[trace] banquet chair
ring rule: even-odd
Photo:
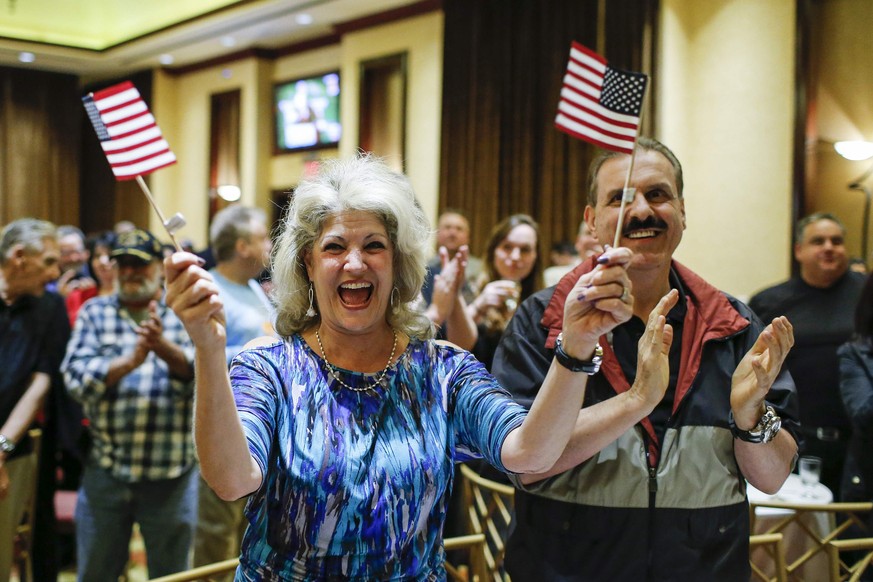
[[[772,533],[770,534],[754,534],[750,536],[750,554],[758,548],[762,548],[772,560],[774,572],[773,577],[753,561],[750,561],[752,573],[752,580],[759,580],[763,582],[787,582],[787,573],[783,543],[783,537],[781,533]]]
[[[28,468],[32,485],[27,492],[27,497],[25,501],[25,512],[21,522],[17,527],[13,547],[13,563],[18,573],[18,581],[23,582],[33,581],[32,562],[33,532],[39,469],[39,459],[42,433],[40,429],[32,429],[28,432],[32,445],[32,451],[27,454],[28,461]]]
[[[480,533],[446,538],[444,540],[444,548],[446,552],[452,552],[452,556],[457,555],[457,550],[467,550],[468,556],[466,564],[455,561],[446,560],[445,565],[447,580],[453,582],[486,582],[488,574],[485,564],[485,556],[486,540],[485,535]]]
[[[830,582],[841,582],[845,581],[854,582],[858,581],[863,573],[867,570],[873,560],[873,538],[858,538],[854,539],[832,540],[826,544],[830,565]],[[844,560],[842,552],[852,552],[851,556]]]
[[[482,477],[467,465],[461,463],[460,468],[463,484],[463,502],[467,513],[468,523],[472,533],[486,535],[487,541],[484,550],[489,582],[508,582],[509,578],[504,571],[505,546],[512,518],[515,488]]]
[[[865,519],[864,514],[873,510],[873,502],[847,503],[843,502],[819,504],[795,503],[772,501],[750,503],[751,532],[759,533],[785,533],[785,528],[793,524],[805,537],[807,549],[800,555],[788,563],[786,567],[789,580],[802,580],[800,569],[812,558],[820,554],[827,555],[827,545],[836,540],[853,526],[864,529]],[[758,507],[785,510],[785,514],[781,516],[763,532],[759,532],[755,527],[756,511]],[[827,531],[818,531],[812,524],[815,520],[806,518],[812,514],[826,514],[829,525]]]

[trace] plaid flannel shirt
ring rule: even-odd
[[[107,470],[117,479],[127,482],[176,478],[195,462],[192,427],[194,380],[184,381],[171,377],[166,363],[151,351],[143,364],[122,378],[113,386],[106,386],[105,379],[112,359],[132,352],[137,342],[136,323],[121,311],[117,294],[95,298],[87,302],[79,312],[62,367],[65,383],[70,394],[82,404],[89,426],[91,441],[89,462]],[[165,338],[183,349],[189,362],[193,362],[194,348],[180,321],[161,300],[158,309]]]

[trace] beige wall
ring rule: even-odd
[[[438,188],[442,70],[443,15],[440,11],[345,35],[340,44],[270,61],[250,58],[176,77],[157,71],[154,84],[153,111],[179,162],[176,166],[151,174],[151,188],[166,216],[181,212],[189,224],[178,236],[192,239],[198,247],[207,244],[210,100],[212,93],[241,89],[241,117],[240,172],[243,203],[257,205],[272,214],[270,192],[295,186],[303,174],[306,162],[338,155],[350,156],[357,150],[358,100],[358,74],[360,61],[404,51],[408,52],[406,170],[423,205],[431,216],[436,212]],[[341,113],[344,131],[339,148],[292,154],[272,155],[272,86],[275,82],[340,68],[342,88]],[[155,215],[149,227],[161,233],[160,221]]]
[[[683,163],[688,227],[676,257],[718,287],[743,298],[790,275],[790,252],[795,23],[794,0],[665,0],[661,3],[659,79],[655,79],[658,106],[657,117],[658,137],[673,149]]]
[[[153,100],[154,113],[171,148],[179,159],[177,165],[151,174],[151,189],[167,217],[181,211],[189,224],[179,233],[179,237],[191,238],[199,248],[207,243],[209,176],[209,143],[211,94],[241,89],[240,175],[243,204],[254,204],[266,208],[270,135],[268,131],[270,122],[269,107],[269,75],[270,65],[254,59],[246,59],[218,67],[203,70],[187,75],[175,77],[159,72],[155,76]],[[162,231],[159,219],[153,214],[151,218],[150,229],[157,233]]]
[[[342,42],[342,116],[344,128],[344,137],[340,145],[340,151],[343,156],[351,155],[357,147],[358,117],[357,99],[359,92],[359,62],[407,51],[407,111],[405,168],[419,200],[434,223],[438,204],[439,180],[439,155],[440,149],[443,35],[443,12],[435,12],[383,26],[345,35]]]

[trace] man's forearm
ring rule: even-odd
[[[171,376],[178,379],[186,381],[193,379],[194,375],[193,365],[189,361],[181,347],[163,338],[154,350],[155,354],[167,363]]]
[[[0,429],[0,433],[13,443],[17,443],[35,419],[42,407],[48,393],[51,381],[47,374],[40,372],[35,372],[26,391],[16,404],[10,415]]]
[[[639,422],[651,412],[651,408],[644,401],[628,391],[589,407],[582,408],[578,414],[574,430],[569,442],[561,456],[552,468],[545,473],[519,475],[521,482],[526,485],[566,471],[588,460]]]
[[[765,493],[772,494],[776,493],[783,484],[793,468],[793,462],[797,452],[797,444],[789,432],[781,429],[774,439],[768,443],[750,443],[734,438],[734,449],[739,467],[748,482],[756,488]]]

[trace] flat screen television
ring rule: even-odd
[[[291,80],[275,84],[273,93],[275,142],[275,151],[279,153],[338,146],[341,135],[341,127],[339,114],[340,98],[340,79],[338,71],[324,73]]]

